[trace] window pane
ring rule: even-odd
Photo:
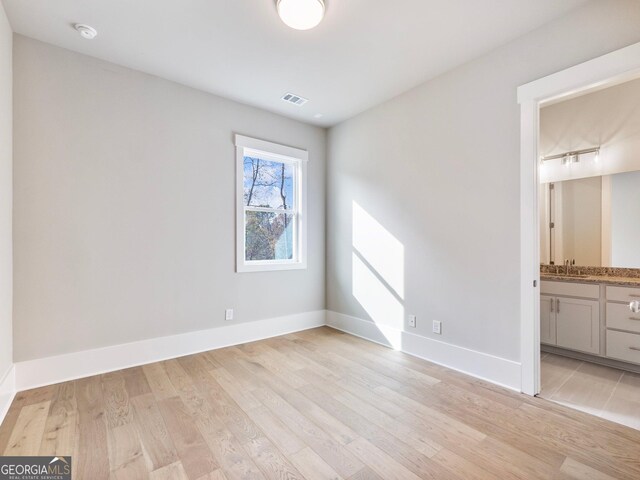
[[[265,212],[246,211],[245,216],[245,257],[246,261],[267,260],[290,260],[294,258],[294,245],[293,238],[295,215]]]
[[[248,206],[288,209],[294,209],[294,194],[295,168],[293,164],[266,160],[244,156],[244,204]]]

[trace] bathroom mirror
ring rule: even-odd
[[[563,265],[567,259],[576,265],[589,266],[631,268],[640,268],[640,170],[607,175],[595,176],[545,183],[541,185],[540,199],[541,263]]]
[[[578,266],[640,268],[640,79],[635,79],[585,94],[549,102],[540,109],[540,165],[539,169],[540,187],[539,191],[541,263],[561,265],[568,260]]]

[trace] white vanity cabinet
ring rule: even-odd
[[[600,355],[600,312],[599,289],[598,285],[543,281],[541,287],[540,307],[541,335],[541,342],[547,344],[596,355]]]
[[[640,301],[640,287],[626,286],[604,283],[581,283],[573,281],[559,281],[543,280],[541,284],[540,307],[540,343],[548,346],[547,351],[564,354],[576,358],[639,372],[640,358],[640,313],[634,313],[630,308],[630,302]]]

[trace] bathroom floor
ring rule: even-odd
[[[640,375],[604,366],[543,352],[541,359],[541,370],[542,390],[539,397],[582,411],[640,430]]]

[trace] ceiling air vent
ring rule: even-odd
[[[305,98],[291,93],[286,93],[282,98],[283,101],[299,106],[301,106],[308,102],[308,99]]]

